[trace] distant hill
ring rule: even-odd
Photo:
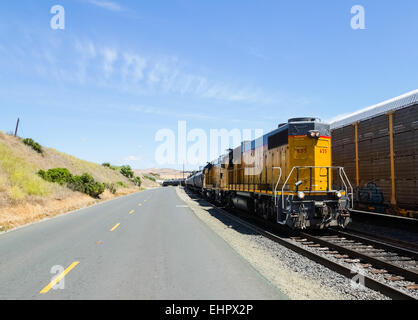
[[[36,149],[24,144],[22,139],[5,134],[0,131],[0,231],[5,230],[50,216],[87,206],[98,202],[141,190],[117,170],[79,159],[51,148],[42,148],[42,153],[36,152]],[[112,189],[107,189],[96,199],[82,193],[73,191],[65,186],[45,181],[37,174],[40,169],[45,170],[54,168],[66,168],[74,175],[90,174],[95,181],[112,185]],[[144,188],[159,186],[154,181],[147,181],[141,176]]]
[[[149,175],[157,177],[157,181],[158,180],[178,179],[183,178],[183,172],[180,170],[173,169],[169,168],[151,168],[147,169],[142,169],[134,170],[135,173],[139,175]],[[189,172],[184,172],[184,176],[186,179],[189,174]]]

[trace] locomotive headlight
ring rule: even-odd
[[[342,193],[341,192],[337,192],[336,194],[337,198],[341,198],[342,197]]]
[[[312,130],[308,132],[308,137],[313,138],[320,138],[320,132],[317,130]]]
[[[301,191],[300,190],[297,194],[298,198],[302,200],[303,199],[305,198],[305,193]]]

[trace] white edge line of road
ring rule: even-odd
[[[90,205],[86,207],[70,211],[62,213],[52,217],[44,218],[40,220],[36,221],[5,231],[0,232],[0,237],[2,236],[18,230],[32,226],[38,224],[48,221],[60,218],[60,217],[64,217],[68,215],[79,213],[84,210],[86,210],[94,207],[98,207],[102,205],[104,205],[110,202],[137,195],[151,190],[155,190],[163,187],[159,187],[157,188],[152,188],[145,190],[140,191],[123,196],[113,199],[108,200],[94,204]]]

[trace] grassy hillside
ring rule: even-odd
[[[23,143],[22,139],[7,135],[0,131],[0,230],[36,220],[46,212],[52,215],[99,201],[88,196],[71,190],[65,186],[43,180],[38,174],[39,169],[46,170],[54,168],[66,168],[74,175],[81,175],[88,172],[96,181],[101,183],[114,184],[116,188],[116,194],[114,195],[107,191],[100,195],[100,199],[108,199],[118,195],[125,194],[140,190],[132,182],[117,171],[97,164],[81,160],[51,148],[43,148],[43,152],[39,153]],[[30,210],[32,217],[23,218]],[[52,203],[55,208],[51,208]]]

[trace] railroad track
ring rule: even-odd
[[[368,274],[380,276],[382,282],[385,282],[392,286],[409,291],[408,295],[418,291],[418,255],[416,252],[394,246],[378,241],[362,237],[345,232],[334,230],[325,235],[314,235],[302,232],[296,237],[292,237],[293,240],[303,245],[320,251],[324,254],[351,265],[363,274]]]
[[[275,229],[276,225],[257,219],[252,216],[238,212],[231,213],[225,208],[210,203],[230,219],[298,253],[350,279],[357,278],[366,287],[379,292],[395,300],[418,300],[418,296],[414,293],[418,291],[418,258],[417,253],[373,240],[363,238],[343,232],[332,230],[322,235],[314,235],[303,232],[292,232]]]
[[[392,237],[388,237],[383,235],[379,235],[373,232],[360,231],[360,230],[350,228],[346,230],[352,235],[356,235],[367,239],[375,239],[379,241],[383,242],[387,244],[404,248],[414,251],[418,253],[418,243],[414,242],[410,242]]]

